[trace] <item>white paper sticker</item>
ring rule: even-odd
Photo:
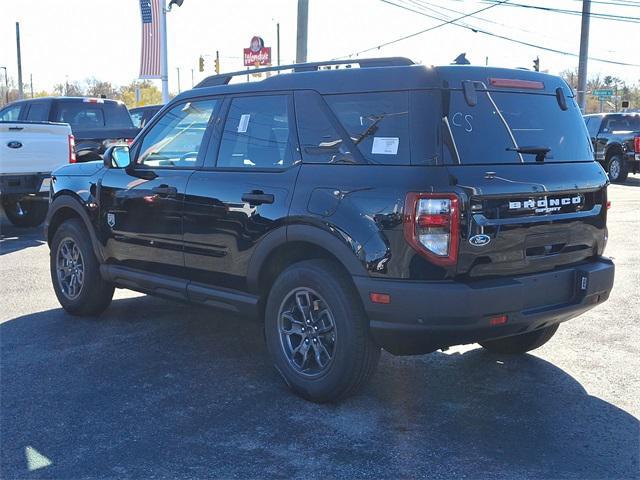
[[[399,143],[399,137],[374,137],[372,147],[372,154],[397,155]]]
[[[237,132],[240,133],[246,133],[247,131],[250,118],[250,114],[242,114],[238,125]]]

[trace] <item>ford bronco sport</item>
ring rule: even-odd
[[[262,68],[292,72],[249,83],[229,82],[246,71],[209,77],[192,90],[177,96],[155,116],[130,146],[111,147],[102,162],[68,165],[54,172],[46,235],[51,251],[51,278],[63,309],[74,315],[97,315],[109,306],[115,286],[202,304],[264,320],[265,342],[276,369],[295,392],[312,401],[334,401],[355,392],[373,373],[382,348],[396,355],[423,354],[454,345],[478,342],[489,351],[518,355],[547,343],[560,324],[607,300],[613,284],[614,266],[603,254],[607,240],[607,175],[594,159],[589,136],[570,89],[560,78],[536,72],[469,66],[424,67],[401,57],[352,61],[352,68],[326,69],[340,62]]]

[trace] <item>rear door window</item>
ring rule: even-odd
[[[290,120],[289,95],[264,95],[260,96],[237,97],[232,99],[227,116],[221,140],[217,163],[217,167],[228,168],[267,169],[280,169],[292,165],[293,161]]]
[[[451,91],[449,107],[443,129],[450,129],[453,142],[447,153],[453,163],[478,164],[536,162],[536,155],[515,152],[515,148],[533,147],[550,148],[544,161],[589,161],[593,158],[590,141],[586,127],[578,107],[572,99],[567,99],[568,110],[561,110],[555,95],[546,94],[516,93],[500,91],[477,91],[477,105],[473,106],[468,105],[461,91]]]
[[[328,95],[324,96],[329,106],[351,139],[367,162],[375,164],[404,165],[410,164],[409,104],[408,98],[410,93],[404,92],[381,92],[350,94]]]

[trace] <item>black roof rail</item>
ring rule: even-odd
[[[288,70],[292,70],[295,72],[301,72],[316,71],[325,66],[340,65],[357,64],[362,68],[372,67],[403,66],[414,65],[413,61],[405,57],[384,57],[380,58],[357,59],[339,60],[333,60],[322,62],[318,62],[304,63],[265,67],[249,70],[244,70],[220,74],[207,77],[196,85],[194,88],[198,88],[223,85],[228,84],[233,77],[251,74],[277,71]]]

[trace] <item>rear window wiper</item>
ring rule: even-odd
[[[509,147],[506,148],[507,151],[513,151],[522,154],[529,154],[536,155],[536,162],[544,162],[546,155],[552,150],[548,147],[540,146],[522,146],[517,148]]]

